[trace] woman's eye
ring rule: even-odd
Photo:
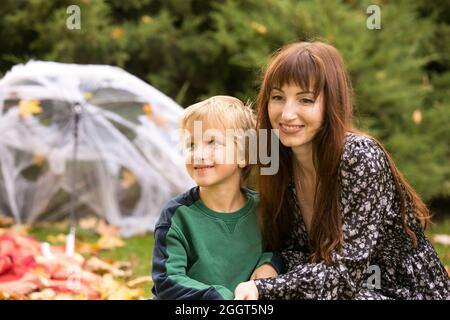
[[[282,100],[282,96],[278,95],[273,95],[271,98],[271,100],[273,100],[277,101]]]
[[[300,99],[300,102],[303,104],[312,104],[315,102],[311,99],[307,98],[304,98]]]

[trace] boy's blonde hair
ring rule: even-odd
[[[232,96],[218,95],[192,105],[183,110],[180,122],[180,129],[187,129],[194,121],[199,120],[206,122],[211,127],[223,126],[224,129],[233,129],[237,132],[248,132],[256,129],[256,120],[254,111],[249,104],[247,105],[240,100]],[[242,183],[247,179],[253,166],[249,162],[249,144],[246,138],[245,145],[245,157],[246,165],[242,170]],[[237,139],[239,134],[236,134]]]

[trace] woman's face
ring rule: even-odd
[[[286,84],[279,88],[274,87],[270,94],[268,105],[268,112],[270,121],[273,129],[279,129],[278,136],[282,144],[287,147],[296,148],[310,145],[314,137],[321,128],[323,120],[323,99],[321,93],[315,100],[313,92],[306,91],[296,85]]]

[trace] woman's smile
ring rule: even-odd
[[[279,126],[281,132],[285,134],[296,134],[302,131],[304,127],[305,129],[305,125],[291,125],[280,123]]]

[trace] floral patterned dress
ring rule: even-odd
[[[348,133],[339,170],[339,180],[341,192],[340,202],[343,227],[343,245],[341,250],[332,252],[333,265],[327,265],[322,262],[310,263],[307,258],[310,253],[306,228],[301,215],[293,182],[289,186],[296,205],[292,215],[294,228],[287,246],[280,253],[287,272],[271,279],[260,279],[255,281],[261,299],[448,299],[450,279],[432,245],[426,238],[419,221],[415,218],[411,203],[406,203],[410,227],[417,236],[417,247],[414,247],[410,238],[403,229],[400,211],[399,201],[392,175],[384,153],[373,140],[365,136]]]

